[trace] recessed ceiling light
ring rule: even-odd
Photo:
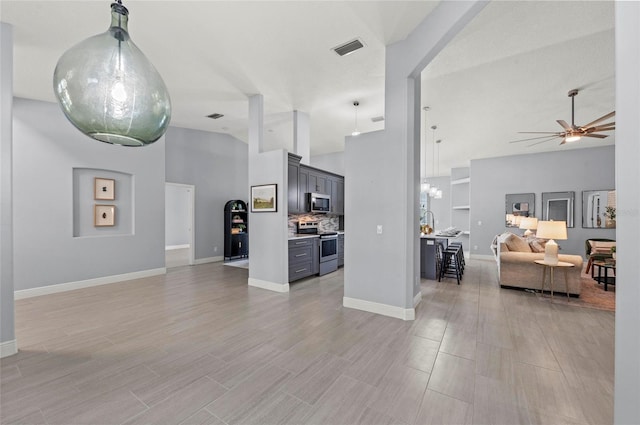
[[[366,45],[362,41],[358,39],[353,40],[333,48],[331,49],[334,51],[340,56],[344,56],[349,54],[364,47]]]
[[[209,118],[216,119],[222,118],[225,115],[218,113],[214,113],[206,116]]]

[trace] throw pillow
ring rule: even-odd
[[[541,253],[545,252],[546,241],[544,240],[534,239],[529,242],[532,252],[539,253]]]
[[[505,240],[505,243],[510,251],[523,252],[532,252],[530,247],[526,240],[514,234],[510,234]]]

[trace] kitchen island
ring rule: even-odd
[[[462,232],[456,234],[446,235],[431,234],[429,235],[421,235],[420,240],[420,277],[432,280],[437,280],[436,269],[437,271],[436,262],[436,244],[441,243],[444,249],[448,248],[449,240],[458,237]]]

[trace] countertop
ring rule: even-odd
[[[316,234],[293,234],[295,235],[290,235],[288,236],[288,240],[294,240],[308,238],[319,238],[320,235]],[[338,230],[337,233],[339,235],[344,235],[344,231],[342,230]]]
[[[317,234],[293,234],[295,235],[290,235],[288,236],[288,240],[293,240],[309,238],[319,238],[319,235]]]
[[[419,236],[422,238],[429,239],[451,239],[459,237],[464,232],[460,231],[459,232],[453,235],[441,235],[434,233],[432,233],[428,235],[423,235]]]

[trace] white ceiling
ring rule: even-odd
[[[130,12],[129,30],[133,40],[155,65],[167,83],[173,102],[172,126],[228,133],[246,142],[247,135],[248,95],[259,93],[265,96],[265,147],[292,149],[292,110],[310,113],[312,155],[344,150],[344,137],[353,131],[355,115],[352,102],[359,99],[358,126],[362,132],[384,129],[384,122],[372,123],[370,118],[384,114],[384,46],[405,38],[439,2],[433,1],[160,1],[124,0]],[[614,109],[614,63],[613,2],[569,1],[540,2],[496,1],[489,4],[423,72],[423,105],[428,105],[426,151],[431,154],[432,133],[428,127],[437,123],[436,139],[441,139],[439,174],[446,175],[450,166],[466,166],[470,159],[558,149],[568,149],[613,143],[614,137],[559,147],[556,141],[532,147],[506,143],[519,137],[517,131],[560,131],[556,119],[570,120],[569,89],[582,89],[576,100],[576,123],[586,123]],[[14,95],[27,98],[53,101],[52,76],[57,59],[66,49],[89,36],[106,30],[109,23],[109,1],[1,1],[0,20],[14,25]],[[367,47],[345,57],[338,57],[330,48],[359,37]],[[218,111],[226,116],[214,121],[204,116]],[[429,159],[427,173],[434,174]]]

